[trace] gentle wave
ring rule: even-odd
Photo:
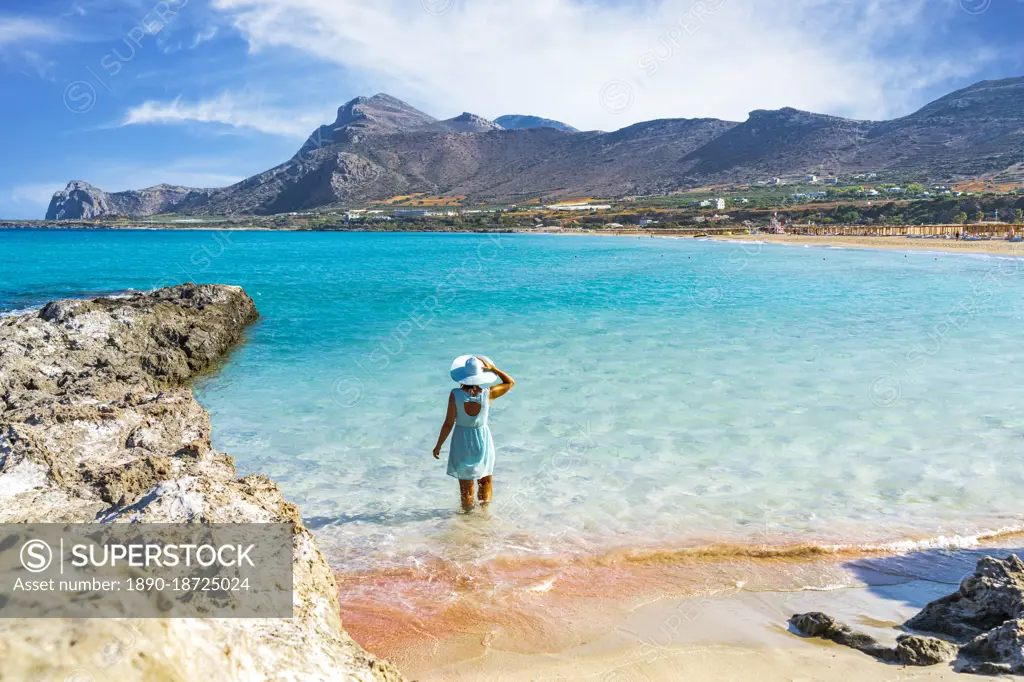
[[[935,550],[969,550],[1024,534],[1024,525],[969,535],[949,535],[866,544],[808,544],[773,546],[726,544],[687,548],[618,550],[591,557],[507,557],[474,564],[439,558],[418,561],[414,566],[384,568],[364,574],[336,572],[341,609],[348,631],[370,651],[397,659],[418,647],[435,645],[439,641],[482,633],[501,633],[490,645],[523,653],[556,653],[607,633],[638,606],[664,599],[685,598],[673,613],[688,613],[704,608],[708,599],[726,598],[741,592],[836,592],[864,585],[871,570],[908,581],[921,578],[920,570],[936,571],[948,562],[948,553],[926,557],[912,569],[885,559]]]
[[[7,318],[23,316],[39,312],[42,307],[40,306],[34,306],[36,307],[31,307],[16,309],[5,311],[0,311],[0,318]]]
[[[141,292],[130,288],[109,293],[95,293],[78,296],[71,296],[56,298],[52,300],[82,300],[98,298],[102,298],[116,300],[129,298]],[[0,310],[0,318],[9,318],[35,314],[42,310],[46,303],[42,304],[8,310]],[[158,289],[153,289],[143,293],[150,293]]]

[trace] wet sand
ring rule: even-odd
[[[600,682],[653,682],[683,680],[811,680],[845,682],[860,680],[953,680],[954,674],[949,664],[918,669],[887,665],[858,652],[820,640],[804,639],[788,631],[787,619],[794,614],[821,610],[887,644],[894,644],[900,625],[930,601],[953,592],[982,555],[1020,554],[1021,535],[1013,534],[984,542],[985,549],[926,549],[904,553],[842,551],[832,555],[799,552],[768,558],[693,555],[645,556],[641,562],[625,559],[588,563],[504,565],[492,571],[425,568],[423,574],[380,575],[376,581],[340,576],[343,621],[350,634],[369,651],[395,661],[406,676],[421,682],[552,680],[596,680]],[[427,602],[422,599],[424,575],[433,591]],[[516,577],[516,585],[494,580],[495,575]]]
[[[557,680],[609,682],[698,681],[831,682],[962,679],[947,665],[919,668],[884,664],[856,651],[820,640],[804,639],[786,631],[786,620],[791,614],[825,608],[831,614],[891,645],[898,634],[894,627],[917,611],[917,605],[951,590],[950,586],[917,581],[880,590],[859,587],[830,593],[800,592],[741,593],[721,598],[664,600],[638,608],[612,631],[597,640],[557,654],[525,655],[501,651],[470,641],[440,643],[429,651],[436,664],[405,671],[422,682]]]
[[[1008,256],[1024,256],[1024,242],[1013,243],[1003,240],[959,241],[953,239],[931,238],[841,236],[767,235],[731,235],[713,238],[717,240],[732,241],[756,241],[784,245],[885,249],[943,251],[959,253],[993,254]]]

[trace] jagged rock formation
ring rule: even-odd
[[[856,649],[887,662],[898,662],[910,665],[929,665],[955,660],[958,672],[992,675],[1024,674],[1024,564],[1018,556],[1012,554],[1004,560],[986,556],[978,562],[975,572],[963,580],[957,592],[932,602],[903,625],[908,630],[940,635],[946,639],[910,634],[901,634],[895,648],[885,647],[866,634],[857,632],[822,613],[797,614],[789,622],[797,632],[807,637],[821,637]]]
[[[293,523],[294,617],[289,620],[0,620],[0,680],[113,679],[123,682],[214,680],[350,680],[362,682],[399,682],[402,678],[391,665],[366,654],[341,628],[334,577],[294,506],[283,500],[278,486],[261,474],[237,479],[232,458],[211,448],[209,418],[183,382],[215,366],[241,338],[244,328],[259,316],[252,301],[238,286],[184,285],[144,295],[52,302],[38,313],[0,320],[0,522],[128,522]]]
[[[107,193],[83,181],[71,181],[63,191],[56,192],[52,198],[46,216],[46,220],[64,220],[87,219],[110,216],[140,216],[187,211],[207,198],[216,190],[196,189],[166,185],[160,185],[141,190]]]
[[[293,158],[277,167],[219,191],[162,188],[108,195],[80,182],[54,197],[47,218],[76,218],[119,213],[142,216],[157,212],[221,214],[265,214],[348,205],[415,192],[510,200],[523,197],[604,196],[657,193],[715,183],[750,182],[783,175],[900,171],[924,180],[951,181],[986,173],[999,174],[1024,162],[1024,77],[979,83],[939,99],[911,115],[887,122],[857,121],[785,108],[775,111],[755,110],[743,124],[713,119],[663,119],[633,125],[614,132],[581,132],[545,119],[512,116],[493,122],[468,113],[442,122],[388,95],[355,99],[341,107],[334,123],[318,128]]]
[[[507,130],[513,130],[546,127],[552,128],[566,132],[579,132],[579,130],[563,122],[531,115],[504,115],[495,119],[494,122]]]
[[[454,118],[429,124],[422,129],[426,130],[465,133],[479,133],[493,131],[499,131],[504,129],[501,125],[479,116],[465,111],[464,113]]]

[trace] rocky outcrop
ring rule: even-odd
[[[333,575],[294,506],[285,501],[276,485],[261,474],[237,479],[232,458],[211,448],[209,418],[183,382],[216,366],[258,316],[252,300],[238,287],[190,284],[132,296],[51,302],[38,313],[0,320],[0,522],[128,522],[293,523],[293,619],[235,620],[0,620],[0,680],[116,679],[120,682],[215,680],[352,680],[362,682],[399,682],[402,678],[392,666],[367,654],[342,630]]]
[[[871,636],[854,630],[821,612],[794,615],[789,622],[797,632],[807,637],[819,637],[850,647],[886,662],[901,663],[905,665],[926,666],[953,660],[957,657],[958,649],[956,645],[939,639],[908,634],[901,635],[898,639],[896,647],[887,647]]]
[[[984,634],[1010,620],[1024,617],[1024,563],[1014,554],[1004,560],[991,557],[982,558],[978,563],[974,574],[965,578],[957,592],[930,603],[922,611],[907,622],[907,627],[915,630],[939,633],[960,639],[971,638]]]
[[[114,216],[144,217],[164,213],[171,213],[189,210],[193,205],[203,202],[217,190],[160,185],[141,190],[107,193],[83,181],[71,181],[64,190],[54,193],[47,211],[45,220],[75,220]]]
[[[932,602],[903,625],[908,630],[945,636],[945,640],[913,634],[904,634],[899,637],[895,648],[886,647],[868,635],[857,632],[822,613],[797,614],[790,619],[791,626],[802,636],[824,638],[861,651],[887,662],[897,662],[909,665],[931,665],[955,659],[959,672],[991,675],[1024,673],[1024,564],[1018,556],[1012,555],[1004,559],[985,557],[978,562],[975,572],[963,580],[957,592]]]

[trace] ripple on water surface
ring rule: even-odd
[[[599,557],[619,548],[857,544],[958,536],[1022,525],[1017,504],[1024,473],[1019,454],[1024,430],[1019,335],[1024,307],[1024,270],[1016,260],[883,251],[811,249],[669,240],[531,236],[231,233],[227,246],[209,233],[2,233],[6,258],[0,289],[0,310],[26,307],[64,292],[141,289],[187,279],[241,284],[252,294],[264,317],[221,373],[199,384],[199,398],[212,414],[215,445],[234,455],[241,473],[266,472],[299,504],[336,568],[356,577],[375,569],[414,572],[428,566],[484,566],[506,560]],[[458,515],[456,486],[430,454],[444,412],[450,359],[465,352],[485,352],[519,380],[515,391],[495,404],[491,423],[498,449],[495,503],[486,514]]]

